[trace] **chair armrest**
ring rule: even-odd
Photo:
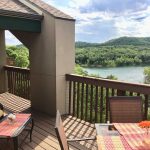
[[[90,137],[88,138],[84,138],[72,139],[67,139],[68,143],[69,142],[82,141],[91,140],[96,140],[96,137]]]

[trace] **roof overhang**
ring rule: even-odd
[[[9,0],[7,4],[5,1],[6,0],[2,0],[0,4],[0,28],[6,30],[15,30],[20,31],[37,32],[41,32],[41,22],[43,18],[43,15],[41,11],[35,7],[30,4],[30,5],[24,0],[13,1]]]
[[[17,17],[7,16],[6,15],[4,16],[0,15],[0,28],[6,30],[15,30],[20,31],[35,32],[41,32],[41,20],[32,20],[27,18],[23,18],[22,16],[22,18],[15,16]]]
[[[0,15],[3,16],[15,17],[20,18],[28,19],[37,20],[41,21],[43,18],[43,16],[38,14],[29,14],[21,12],[9,11],[11,10],[7,11],[9,10],[4,10],[0,9]]]

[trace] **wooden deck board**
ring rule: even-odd
[[[29,136],[19,149],[20,150],[60,150],[60,149],[54,128],[55,124],[55,118],[53,118],[43,113],[38,112],[36,111],[32,111],[32,115],[35,122],[34,130],[33,131],[32,142],[29,141]],[[79,119],[75,117],[64,115],[66,116],[62,116],[66,134],[67,138],[78,138],[83,137],[96,136],[96,133],[94,125]],[[0,103],[2,103],[7,110],[8,111],[9,110],[13,112],[23,112],[29,110],[30,110],[31,105],[30,101],[24,99],[9,93],[2,93],[4,94],[0,94]],[[82,150],[86,149],[93,150],[97,150],[97,148],[96,141],[90,141],[82,142],[78,143],[80,142],[71,143],[70,146],[70,150]],[[9,143],[5,139],[5,141],[0,139],[0,150],[2,149],[9,150],[13,150],[13,144],[11,140]],[[24,132],[19,136],[20,141],[25,136],[25,132]]]

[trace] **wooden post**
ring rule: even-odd
[[[6,65],[6,58],[5,43],[5,31],[0,29],[0,93],[6,92],[7,89],[6,82],[5,74],[3,66]]]

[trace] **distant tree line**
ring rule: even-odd
[[[150,47],[144,46],[137,46],[126,45],[122,46],[93,46],[82,48],[76,48],[76,54],[75,59],[76,63],[82,66],[86,66],[93,67],[91,66],[98,67],[107,67],[126,66],[142,65],[146,65],[150,64]]]

